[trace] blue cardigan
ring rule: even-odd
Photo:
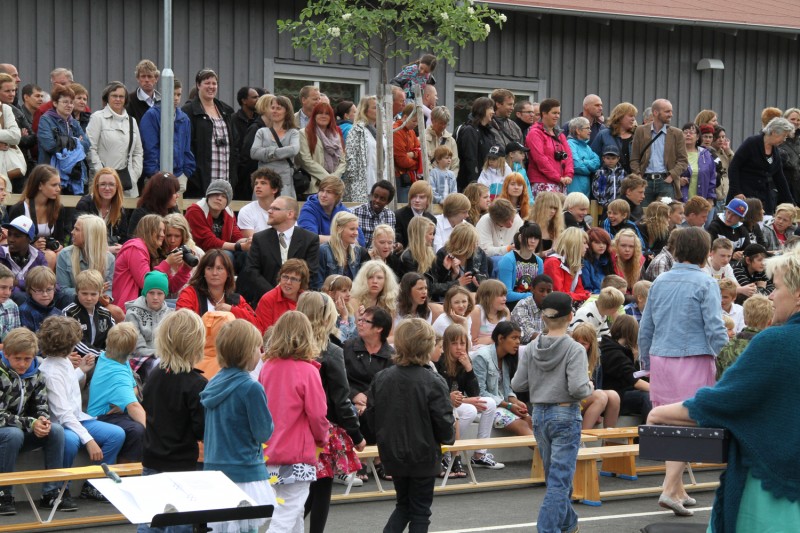
[[[503,282],[507,289],[507,301],[512,302],[516,302],[532,296],[530,286],[528,292],[515,292],[517,277],[517,262],[514,250],[502,255],[498,265],[498,279]],[[527,281],[529,283],[538,275],[543,274],[543,259],[534,254],[531,259],[535,259],[538,266],[536,274],[530,277]]]

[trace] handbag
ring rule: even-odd
[[[296,197],[297,196],[304,194],[310,186],[311,182],[311,176],[304,168],[296,168],[292,158],[287,158],[286,160],[292,171],[292,178]],[[277,134],[274,129],[270,127],[270,131],[278,147],[282,148],[283,146]]]
[[[13,146],[9,145],[8,149],[4,151],[0,151],[0,173],[4,174],[10,179],[18,179],[23,177],[27,170],[27,164],[24,155],[18,146]],[[5,120],[5,113],[0,113],[0,128],[6,129]]]
[[[126,166],[120,169],[116,169],[118,175],[120,179],[124,191],[132,190],[133,186],[133,183],[129,172],[127,163],[130,159],[130,155],[133,141],[133,136],[132,119],[129,115],[128,119],[129,123],[129,144],[126,153]]]

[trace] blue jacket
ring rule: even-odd
[[[517,262],[514,250],[510,251],[502,256],[499,261],[498,268],[498,279],[505,284],[507,291],[507,301],[512,302],[516,302],[532,296],[532,288],[530,285],[534,277],[543,273],[543,260],[536,255],[532,255],[531,259],[535,259],[538,266],[536,273],[525,273],[521,282],[528,284],[526,292],[518,292],[514,290],[521,287],[517,287]]]
[[[19,306],[20,323],[22,327],[26,327],[35,333],[39,330],[43,321],[50,316],[62,316],[61,310],[55,307],[55,300],[47,307],[41,305],[30,298]]]
[[[480,391],[480,397],[491,397],[499,406],[502,401],[506,401],[510,397],[517,397],[511,386],[511,378],[509,364],[503,364],[502,369],[502,376],[499,367],[495,344],[493,344],[483,347],[471,355],[473,370],[478,382]],[[516,359],[519,355],[507,356],[503,359]]]
[[[650,369],[650,356],[673,357],[682,357],[708,354],[716,356],[728,340],[721,312],[721,296],[717,282],[697,266],[676,262],[671,270],[658,276],[651,287],[641,320],[638,341],[643,369]]]
[[[334,208],[329,216],[319,202],[317,194],[312,194],[304,203],[300,211],[297,221],[297,225],[318,235],[330,236],[330,228],[333,217],[340,211],[352,212],[340,202]],[[358,234],[358,241],[361,246],[365,246],[365,239],[361,227],[359,227]]]
[[[607,128],[600,131],[590,142],[591,149],[601,158],[603,150],[605,147],[610,145],[617,146],[621,152],[623,148],[623,144],[619,138],[612,135],[611,130]],[[630,161],[630,149],[632,142],[628,144],[628,154],[621,154],[620,162],[625,161]]]
[[[581,177],[590,178],[600,168],[601,164],[600,158],[591,148],[588,141],[583,141],[569,136],[568,143],[572,151],[574,172],[574,177]]]
[[[319,249],[319,267],[316,278],[311,284],[313,289],[317,290],[322,287],[323,283],[327,276],[335,274],[340,275],[345,275],[344,268],[338,265],[334,257],[329,243],[323,243]],[[355,279],[361,265],[365,262],[370,260],[367,250],[359,245],[354,246],[354,259],[349,262],[350,274],[350,279]]]
[[[584,288],[592,294],[598,294],[601,289],[601,285],[604,278],[608,272],[613,273],[613,267],[610,266],[610,258],[604,255],[596,260],[592,261],[583,258],[583,263],[581,275]]]
[[[681,177],[691,178],[694,172],[698,172],[697,195],[710,200],[716,200],[716,166],[714,162],[714,157],[709,150],[702,147],[698,147],[698,165],[699,169],[692,169],[690,165]],[[684,203],[688,201],[689,184],[681,187],[682,197]]]
[[[69,124],[64,120],[52,109],[51,112],[45,112],[41,117],[38,129],[37,137],[39,150],[38,163],[50,164],[51,159],[58,149],[58,139],[56,135],[68,135],[80,139],[86,154],[89,154],[90,143],[89,139],[77,120],[73,118],[69,118]],[[56,129],[58,133],[54,133]]]
[[[161,119],[161,105],[156,105],[149,109],[142,118],[139,127],[144,154],[143,167],[143,174],[146,179],[160,171],[160,141]],[[177,176],[191,176],[196,168],[195,158],[191,151],[191,126],[189,117],[178,107],[175,111],[173,159],[173,174]]]
[[[268,474],[264,464],[262,445],[270,439],[274,428],[272,418],[268,408],[264,388],[245,371],[238,368],[222,368],[212,379],[200,394],[200,400],[205,410],[204,451],[204,470],[219,470],[236,483],[254,482],[268,479]]]

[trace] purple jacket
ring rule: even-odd
[[[714,161],[714,156],[706,149],[702,147],[698,147],[698,163],[699,171],[697,189],[697,195],[707,199],[716,200],[716,167]],[[684,204],[688,199],[689,185],[681,186],[682,197]],[[693,170],[690,165],[681,177],[691,178]]]

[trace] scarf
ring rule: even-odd
[[[336,134],[329,136],[317,126],[316,131],[318,143],[321,143],[324,151],[324,157],[323,166],[329,174],[333,174],[338,166],[341,158],[342,150],[341,140],[338,134]]]

